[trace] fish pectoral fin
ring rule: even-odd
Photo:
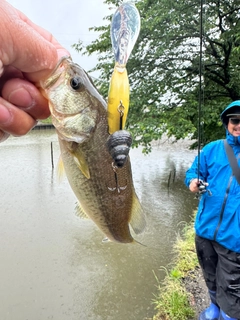
[[[144,213],[142,207],[136,194],[135,194],[133,198],[132,209],[132,213],[131,217],[130,224],[133,230],[136,234],[139,234],[143,232],[146,226],[146,222]]]
[[[57,169],[57,173],[59,182],[61,182],[65,173],[65,171],[63,161],[61,156],[60,155],[58,162]]]
[[[85,219],[89,219],[88,215],[86,213],[79,202],[76,203],[75,212],[76,216],[78,216],[80,218]]]
[[[87,160],[86,160],[84,155],[80,153],[78,152],[80,151],[76,152],[72,151],[71,153],[73,157],[75,162],[81,171],[87,179],[90,179],[90,174],[88,165]]]

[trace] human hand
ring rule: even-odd
[[[197,178],[193,179],[192,179],[190,183],[189,188],[191,192],[195,192],[195,193],[200,191],[199,186],[200,186],[200,182],[199,182],[200,180]],[[208,186],[208,183],[202,181],[201,180],[203,186]]]
[[[195,179],[192,179],[190,183],[189,188],[191,192],[198,192],[199,190],[199,181],[196,177]]]
[[[60,57],[70,55],[53,37],[49,32],[31,22],[27,17],[4,0],[0,0],[0,102],[0,142],[5,140],[11,134],[16,136],[20,136],[25,134],[34,127],[37,119],[42,119],[47,118],[50,114],[47,101],[42,95],[35,85],[41,80],[48,77],[56,65]]]

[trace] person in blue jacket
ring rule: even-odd
[[[236,320],[240,319],[240,186],[236,178],[233,174],[224,145],[224,140],[218,140],[210,143],[203,147],[199,155],[199,161],[197,156],[192,165],[186,173],[185,183],[192,192],[199,192],[202,186],[206,188],[201,195],[195,222],[196,239],[195,242],[199,263],[202,269],[204,278],[209,291],[211,302],[210,306],[200,314],[199,320]],[[221,119],[226,129],[226,140],[233,150],[240,166],[240,99],[228,105],[221,115]]]

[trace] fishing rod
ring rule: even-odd
[[[200,0],[200,25],[199,36],[200,40],[199,53],[199,94],[198,115],[198,157],[197,172],[197,176],[199,188],[199,193],[205,193],[206,191],[206,187],[202,180],[200,178],[200,158],[201,144],[202,140],[201,138],[202,114],[202,106],[203,98],[202,87],[203,69],[202,65],[203,55],[203,0]]]

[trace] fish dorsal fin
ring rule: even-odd
[[[134,194],[133,198],[132,209],[132,213],[131,217],[130,224],[133,230],[136,234],[139,234],[143,232],[146,226],[146,222],[144,213],[138,198],[136,194]]]
[[[58,161],[57,170],[57,174],[59,182],[61,182],[64,176],[65,172],[63,161],[61,156],[60,156]]]
[[[79,149],[77,152],[73,151],[71,151],[71,153],[73,157],[75,162],[81,171],[87,179],[90,179],[90,174],[88,165],[87,160],[86,160],[84,155],[83,154],[79,152]]]
[[[88,215],[87,215],[79,202],[76,203],[75,212],[76,216],[80,217],[81,218],[87,219],[89,218]]]

